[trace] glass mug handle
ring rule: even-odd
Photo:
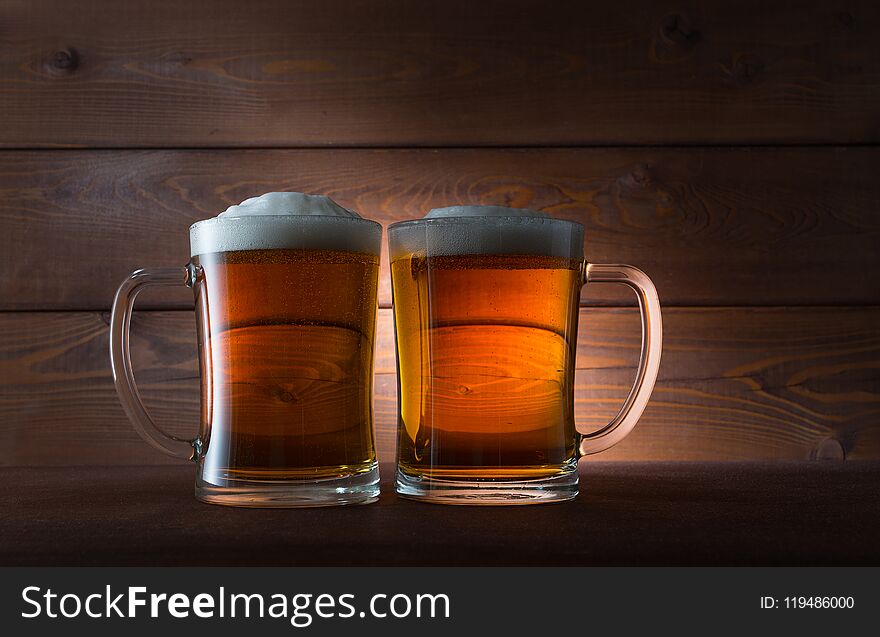
[[[110,327],[110,356],[115,386],[124,410],[138,433],[149,444],[171,456],[187,460],[195,459],[199,439],[185,440],[167,434],[158,428],[144,406],[137,388],[131,364],[130,345],[130,324],[135,298],[147,286],[172,286],[185,285],[192,288],[197,276],[196,267],[191,264],[183,268],[151,268],[135,270],[118,288],[113,304]]]
[[[579,451],[582,456],[601,452],[620,442],[630,433],[643,413],[652,393],[659,370],[662,344],[662,321],[659,300],[655,287],[649,277],[642,271],[632,266],[620,264],[597,264],[585,263],[583,283],[617,283],[625,285],[634,290],[638,299],[641,321],[642,333],[640,358],[635,381],[626,400],[616,416],[601,429],[588,433],[580,433]]]

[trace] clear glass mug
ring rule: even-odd
[[[258,216],[220,217],[195,223],[190,230],[192,261],[184,268],[153,268],[137,270],[121,284],[114,300],[110,336],[111,362],[118,395],[137,432],[151,445],[168,454],[197,463],[196,497],[204,502],[236,506],[281,507],[321,506],[372,502],[378,498],[379,487],[372,414],[373,366],[381,225],[358,217],[323,216],[329,199],[292,193],[272,193],[287,205],[316,208],[307,216]],[[158,429],[141,401],[131,367],[129,329],[135,296],[147,286],[190,286],[194,292],[201,381],[201,419],[199,435],[191,440],[178,439]]]
[[[535,211],[479,206],[438,209],[423,219],[392,224],[389,234],[399,389],[397,492],[403,496],[446,504],[525,504],[569,500],[578,494],[578,458],[605,450],[623,439],[633,428],[646,407],[658,373],[662,338],[661,315],[656,289],[646,274],[629,265],[588,264],[583,255],[584,226],[548,217]],[[634,384],[617,416],[596,432],[577,432],[574,419],[574,380],[580,292],[585,283],[615,283],[629,286],[637,295],[642,325],[641,355]]]

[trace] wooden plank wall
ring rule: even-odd
[[[324,193],[386,225],[448,203],[481,203],[531,207],[584,223],[590,260],[633,262],[653,275],[664,303],[666,347],[656,394],[634,435],[598,459],[737,459],[880,458],[880,214],[880,6],[869,2],[708,2],[693,6],[632,0],[610,3],[504,1],[429,3],[325,0],[321,2],[198,0],[188,3],[8,0],[0,12],[0,465],[161,463],[167,460],[135,437],[115,397],[107,359],[108,310],[117,283],[134,267],[185,263],[188,225],[247,197],[276,189]],[[192,432],[197,418],[197,374],[191,297],[183,288],[177,295],[145,293],[133,329],[133,353],[145,399],[168,431]],[[611,288],[591,285],[583,295],[577,383],[579,425],[597,428],[614,414],[630,385],[638,350],[638,322],[630,299]],[[393,458],[396,394],[386,258],[382,276],[376,414],[382,459]]]

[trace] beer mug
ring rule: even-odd
[[[114,300],[110,336],[110,354],[116,388],[127,415],[146,442],[170,455],[197,463],[196,497],[204,502],[236,506],[289,507],[364,503],[376,500],[379,492],[372,409],[372,386],[381,226],[337,205],[330,198],[285,192],[250,199],[190,228],[191,260],[185,268],[153,268],[137,270],[121,284]],[[187,285],[194,291],[201,383],[201,419],[199,435],[191,440],[178,439],[157,428],[141,401],[130,364],[129,330],[134,298],[144,287]]]
[[[643,413],[659,369],[662,336],[660,307],[656,291],[648,276],[632,266],[587,263],[583,254],[584,227],[577,223],[555,219],[535,211],[486,206],[459,206],[431,211],[424,219],[393,224],[389,231],[399,392],[397,492],[403,496],[447,504],[524,504],[567,500],[577,495],[579,457],[607,449],[627,436]],[[574,378],[580,290],[588,282],[620,283],[632,288],[638,297],[642,326],[641,356],[633,388],[616,417],[598,432],[577,432],[574,419]]]

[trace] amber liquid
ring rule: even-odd
[[[207,482],[223,486],[229,480],[278,480],[331,478],[370,470],[375,462],[371,398],[378,273],[378,256],[344,251],[254,250],[199,255],[193,262],[203,269],[203,278],[197,285],[197,311],[201,312],[200,357],[202,369],[202,405],[203,475]]]
[[[573,376],[582,262],[554,257],[505,255],[415,257],[411,255],[392,261],[392,272],[399,369],[399,468],[408,475],[441,478],[527,479],[552,476],[571,469],[576,459],[576,435],[573,416]]]

